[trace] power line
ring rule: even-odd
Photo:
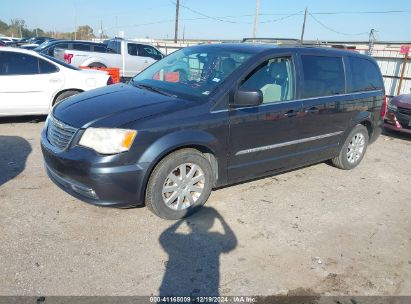
[[[196,14],[204,17],[210,19],[217,21],[229,23],[238,24],[250,24],[250,22],[242,22],[227,20],[222,19],[222,18],[210,16],[200,12],[182,4],[179,6]],[[176,5],[176,2],[171,0],[169,1],[175,5]]]
[[[390,10],[386,11],[350,11],[330,12],[314,12],[311,14],[318,15],[333,15],[352,14],[384,14],[403,13],[411,13],[411,10]]]
[[[259,22],[263,24],[264,23],[272,23],[284,20],[294,16],[300,15],[304,15],[302,14],[301,13],[305,11],[303,10],[301,11],[287,15],[283,17],[276,19],[268,20]],[[264,14],[259,14],[262,15]]]
[[[368,36],[368,32],[354,33],[355,34],[350,33],[346,33],[335,30],[330,27],[326,25],[320,21],[315,17],[314,17],[312,13],[308,12],[309,15],[320,25],[326,29],[333,32],[337,34],[348,36],[356,36],[363,35],[367,34]]]

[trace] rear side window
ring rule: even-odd
[[[127,45],[128,53],[129,55],[134,56],[138,56],[138,46],[137,44],[129,43]]]
[[[73,47],[74,50],[85,51],[89,51],[91,50],[91,46],[86,44],[74,44]]]
[[[99,46],[95,45],[93,48],[93,51],[96,52],[105,53],[106,51],[106,46],[104,45]]]
[[[33,75],[39,73],[39,63],[38,58],[30,55],[20,53],[8,52],[0,52],[0,75]]]
[[[348,57],[349,67],[350,65],[351,73],[350,92],[356,92],[374,90],[379,89],[383,89],[384,87],[380,74],[380,72],[376,64],[369,60],[361,58],[353,57]]]
[[[303,68],[304,83],[303,90],[303,97],[306,98],[337,95],[345,93],[345,76],[343,62],[341,57],[316,56],[310,55],[302,55],[301,57]]]
[[[108,40],[107,43],[107,51],[108,53],[121,54],[121,45],[120,41],[112,40]]]

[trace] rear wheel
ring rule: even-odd
[[[345,170],[349,170],[354,168],[360,163],[363,158],[367,148],[369,139],[368,131],[366,127],[362,125],[356,125],[350,133],[347,138],[340,151],[338,156],[332,159],[332,163],[337,167]]]
[[[203,154],[194,149],[183,149],[167,156],[159,162],[151,174],[146,191],[146,206],[154,213],[161,218],[173,220],[185,217],[193,213],[202,207],[207,200],[211,192],[213,181],[212,169],[210,163]]]
[[[93,63],[89,64],[89,67],[94,68],[107,68],[104,64],[97,62],[95,63]]]

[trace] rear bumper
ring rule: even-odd
[[[146,172],[149,164],[142,164],[122,165],[119,161],[120,156],[100,156],[90,150],[80,147],[74,147],[69,150],[57,153],[48,141],[43,131],[41,145],[47,173],[52,181],[63,190],[73,196],[81,200],[94,205],[113,207],[129,207],[144,204],[144,193],[145,189],[143,183]]]
[[[383,123],[384,128],[395,131],[411,134],[411,126],[409,126],[411,120],[411,116],[401,115],[403,114],[397,114],[391,111],[388,111],[384,119],[384,125]]]

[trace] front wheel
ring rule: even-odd
[[[348,136],[341,149],[338,156],[332,159],[332,163],[337,167],[341,169],[348,170],[355,168],[359,164],[363,158],[367,148],[369,139],[368,131],[366,127],[360,124],[355,126]]]
[[[174,220],[183,218],[193,213],[202,207],[207,200],[211,192],[213,181],[212,169],[209,161],[203,154],[194,149],[183,149],[167,156],[157,164],[152,173],[149,180],[146,191],[146,205],[153,213],[162,218],[167,219]]]

